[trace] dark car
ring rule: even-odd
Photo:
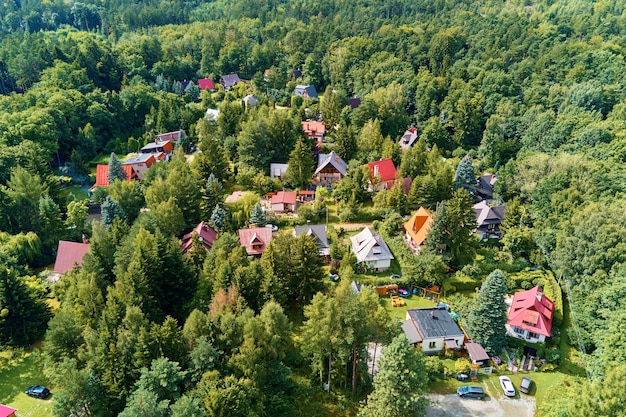
[[[485,397],[484,391],[482,387],[474,386],[462,386],[457,389],[457,393],[459,397],[464,398],[472,398],[481,400]]]
[[[524,376],[521,381],[519,388],[520,392],[527,394],[529,393],[533,382],[531,378],[527,376]]]
[[[35,386],[31,386],[26,389],[25,393],[30,396],[38,398],[45,398],[50,395],[50,393],[49,389],[43,386],[37,385]]]

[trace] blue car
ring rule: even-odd
[[[38,385],[34,386],[31,386],[26,389],[25,393],[30,396],[43,399],[50,395],[50,391],[46,387]]]

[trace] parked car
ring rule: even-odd
[[[459,373],[456,378],[457,378],[458,381],[467,381],[469,379],[469,375],[464,373]]]
[[[265,226],[266,228],[270,228],[272,231],[273,232],[277,232],[279,229],[280,228],[276,225],[270,224],[266,224]]]
[[[462,386],[457,389],[457,393],[459,397],[464,398],[473,398],[482,400],[485,394],[483,388],[478,386]]]
[[[527,394],[529,393],[533,382],[531,378],[527,376],[524,376],[521,381],[519,388],[520,392]]]
[[[513,397],[517,394],[516,393],[514,386],[511,381],[509,377],[505,376],[500,376],[499,378],[500,384],[503,390],[505,395],[509,397]]]
[[[390,279],[400,279],[402,276],[399,274],[391,274]]]
[[[30,396],[43,399],[50,395],[50,391],[46,387],[39,385],[34,385],[36,386],[31,386],[26,389],[25,393]]]

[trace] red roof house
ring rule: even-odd
[[[207,252],[210,251],[213,244],[217,238],[217,232],[205,223],[201,222],[190,232],[184,235],[181,240],[182,240],[181,249],[183,254],[187,254],[192,245],[193,234],[196,233]]]
[[[241,229],[238,231],[240,244],[246,248],[248,255],[259,256],[262,254],[273,237],[271,228],[263,227],[257,228]]]
[[[108,165],[98,164],[96,168],[96,183],[91,187],[90,192],[97,187],[104,187],[109,186],[108,173]],[[126,174],[126,180],[129,181],[138,177],[133,169],[132,165],[124,165],[122,166]]]
[[[325,123],[316,121],[303,121],[301,122],[304,133],[307,137],[317,139],[315,140],[320,141],[324,138],[325,132]]]
[[[16,417],[16,416],[15,412],[18,411],[15,409],[2,404],[0,404],[0,417]]]
[[[89,251],[89,245],[85,243],[79,243],[67,241],[59,241],[56,259],[53,270],[54,273],[61,274],[73,269],[77,265],[81,267],[84,255]]]
[[[379,190],[383,188],[388,189],[393,187],[396,177],[396,169],[391,158],[382,159],[381,160],[369,163],[368,166],[370,173],[370,187],[373,189]]]
[[[554,303],[547,297],[542,292],[541,288],[537,286],[529,290],[515,293],[510,307],[506,326],[508,335],[524,339],[532,343],[544,342],[546,337],[551,336],[551,331],[554,308]]]
[[[215,88],[214,81],[210,78],[204,78],[202,79],[198,79],[197,83],[201,91],[202,90],[208,89],[212,92]]]
[[[162,142],[169,141],[177,142],[186,138],[187,138],[187,133],[183,130],[178,130],[176,131],[169,132],[158,134],[156,135],[156,139],[158,142]]]
[[[297,200],[297,196],[296,192],[279,191],[275,195],[271,197],[271,207],[272,211],[281,213],[289,211],[294,213],[297,209],[299,201]]]

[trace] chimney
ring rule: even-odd
[[[431,318],[434,319],[435,319],[435,315],[434,311],[431,311]]]
[[[85,235],[86,234],[82,234],[82,241],[84,244],[88,244],[88,241]]]

